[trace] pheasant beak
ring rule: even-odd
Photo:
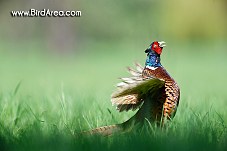
[[[164,41],[160,41],[162,42],[158,42],[160,47],[162,47],[162,48],[166,46]]]

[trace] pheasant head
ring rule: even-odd
[[[146,54],[147,52],[147,57],[145,65],[149,68],[150,66],[150,68],[157,67],[161,66],[160,57],[160,56],[162,52],[163,47],[165,47],[166,46],[164,41],[158,42],[159,41],[154,41],[145,51]]]
[[[154,51],[156,53],[160,55],[162,52],[163,47],[165,47],[166,46],[164,41],[158,42],[159,41],[154,41],[149,47],[149,48],[144,51],[147,53],[151,52],[149,51]]]

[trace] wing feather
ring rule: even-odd
[[[134,110],[140,107],[143,102],[143,95],[148,93],[144,93],[143,91],[150,91],[150,86],[152,89],[152,85],[153,85],[157,84],[157,80],[159,81],[158,83],[160,83],[161,80],[159,80],[152,77],[147,77],[145,78],[142,76],[143,68],[140,64],[136,63],[136,70],[133,69],[129,67],[128,70],[133,76],[132,77],[120,78],[123,81],[117,84],[117,91],[112,94],[111,99],[112,105],[117,105],[117,109],[121,112],[122,111]],[[161,85],[164,85],[164,83],[162,80]],[[153,82],[152,80],[153,78]]]
[[[144,69],[139,63],[135,63],[137,71],[141,73],[142,73],[143,69]]]

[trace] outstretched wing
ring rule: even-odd
[[[136,70],[132,69],[133,68],[128,68],[128,71],[134,76],[127,78],[121,78],[122,80],[123,81],[118,84],[117,83],[118,90],[114,93],[112,94],[111,101],[113,105],[117,105],[117,109],[121,112],[122,111],[134,110],[138,108],[142,105],[144,98],[146,98],[147,95],[152,95],[152,93],[154,93],[156,88],[160,88],[160,87],[164,86],[164,81],[162,81],[156,78],[152,77],[148,77],[144,78],[142,75],[143,68],[141,65],[137,64],[136,65]]]

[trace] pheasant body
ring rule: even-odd
[[[146,48],[147,57],[144,68],[140,65],[136,63],[136,70],[129,68],[128,69],[132,76],[128,78],[121,78],[122,82],[117,85],[118,89],[115,93],[112,94],[111,100],[113,105],[117,105],[117,109],[121,112],[123,111],[134,110],[139,109],[136,114],[127,121],[121,124],[106,126],[87,131],[92,134],[110,135],[117,132],[123,132],[128,131],[136,127],[144,124],[147,120],[150,122],[156,122],[161,125],[165,124],[165,119],[170,119],[174,117],[179,103],[180,95],[180,90],[177,84],[173,78],[172,78],[161,64],[160,55],[164,46],[164,42],[153,42],[147,50]]]

